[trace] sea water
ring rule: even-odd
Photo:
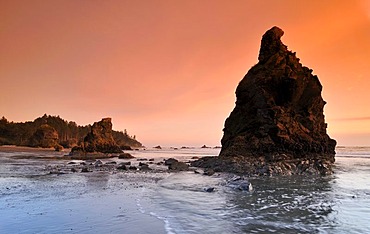
[[[227,181],[234,175],[220,174],[205,176],[191,172],[169,173],[143,173],[109,172],[75,173],[59,175],[49,174],[44,170],[45,164],[57,164],[63,162],[10,159],[12,155],[21,153],[0,153],[0,233],[370,233],[370,147],[337,147],[337,153],[334,174],[326,177],[314,176],[281,176],[248,178],[253,186],[253,191],[240,191],[227,185]],[[154,158],[158,160],[171,157],[188,160],[195,156],[210,156],[218,154],[219,149],[194,149],[183,149],[142,150],[131,153],[140,158]],[[205,192],[210,187],[214,188],[214,192]]]
[[[227,186],[226,182],[231,175],[220,174],[209,177],[190,172],[174,173],[158,182],[155,191],[151,196],[151,206],[147,206],[148,212],[166,221],[168,233],[370,233],[370,147],[338,147],[333,175],[324,177],[318,176],[282,176],[249,178],[254,190],[250,192],[237,190]],[[202,150],[204,151],[194,150],[197,152],[211,155],[217,153],[214,149]],[[209,187],[215,187],[214,192],[210,193],[203,192]]]

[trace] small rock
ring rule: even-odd
[[[127,146],[123,145],[125,146],[120,146],[121,150],[125,150],[123,151],[128,150],[134,150],[129,146]]]
[[[175,162],[178,162],[178,160],[173,158],[170,158],[166,160],[165,159],[164,164],[168,166]]]
[[[112,162],[108,162],[105,164],[110,165],[114,165],[118,163],[114,161],[110,161]]]
[[[120,159],[130,159],[135,158],[135,157],[128,153],[122,153],[117,157]]]
[[[99,167],[103,165],[102,161],[100,160],[96,160],[98,161],[95,161],[94,165],[95,167]]]
[[[156,159],[152,158],[150,159],[148,160],[152,162]]]
[[[252,191],[253,189],[252,184],[246,181],[243,181],[238,187],[239,190],[242,191]]]
[[[129,165],[127,166],[131,165],[131,162],[122,162],[118,165]]]
[[[205,192],[214,192],[215,188],[213,187],[207,187],[209,188],[205,188]]]
[[[141,162],[139,164],[140,168],[142,166],[148,166],[148,164]]]
[[[149,166],[148,164],[144,164],[144,163],[140,166],[140,170],[152,170]]]
[[[211,176],[216,172],[212,169],[208,168],[209,169],[205,169],[203,175]]]
[[[141,158],[137,159],[137,161],[148,161],[148,159],[144,158]]]
[[[187,164],[183,162],[177,162],[179,161],[171,163],[168,167],[169,170],[178,171],[183,171],[188,170],[189,167],[188,164]]]
[[[87,167],[83,167],[85,168],[82,168],[81,172],[84,173],[90,172],[88,168]]]
[[[75,173],[76,172],[78,171],[74,168],[71,168],[71,172]]]
[[[120,164],[117,168],[117,170],[127,170],[127,169],[126,165],[124,165]]]
[[[239,176],[236,176],[229,181],[227,182],[228,186],[241,191],[247,191],[251,192],[253,191],[253,187],[251,183],[245,179]]]
[[[127,169],[132,170],[137,170],[137,167],[133,166],[131,166]]]
[[[201,172],[203,171],[197,169],[198,170],[194,170],[195,175],[196,174],[201,174],[205,172]]]
[[[152,148],[158,149],[162,149],[163,148],[159,145]]]

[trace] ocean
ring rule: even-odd
[[[337,151],[334,174],[326,177],[314,176],[285,176],[248,178],[254,189],[250,191],[242,191],[229,186],[227,181],[234,177],[229,174],[219,173],[209,176],[189,172],[170,173],[98,171],[89,173],[50,174],[46,168],[64,166],[69,161],[30,159],[15,159],[20,155],[42,155],[59,154],[54,152],[0,152],[0,233],[156,233],[322,233],[370,233],[370,147],[337,147]],[[137,158],[153,158],[157,161],[172,157],[185,161],[195,157],[218,155],[219,149],[188,148],[189,149],[150,149],[131,152]],[[214,188],[213,192],[206,192],[206,188]],[[104,159],[104,163],[113,159]]]

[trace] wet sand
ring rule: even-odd
[[[0,146],[0,152],[36,152],[34,153],[56,152],[54,148],[37,148],[22,146],[2,145],[4,146]],[[69,150],[64,150],[64,152],[69,152]]]
[[[54,156],[61,157],[67,152],[56,152],[50,149],[36,149],[25,147],[1,146],[0,151],[0,233],[90,233],[94,232],[101,233],[167,233],[164,221],[148,213],[143,207],[150,202],[149,198],[153,192],[157,181],[164,177],[168,176],[167,173],[148,173],[122,172],[115,170],[104,170],[100,167],[89,173],[74,173],[69,170],[76,164],[68,164],[70,160],[43,160],[39,158]],[[50,173],[58,169],[60,173]]]

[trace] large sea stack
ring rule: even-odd
[[[251,68],[239,84],[236,90],[236,106],[225,122],[224,135],[221,141],[222,147],[219,157],[215,158],[206,158],[194,164],[198,166],[213,167],[219,170],[254,175],[293,174],[328,174],[332,172],[331,166],[334,162],[336,141],[330,138],[326,131],[327,125],[324,118],[323,109],[326,103],[321,96],[322,86],[317,76],[312,74],[312,70],[302,65],[294,52],[289,51],[280,39],[284,33],[279,27],[273,27],[263,35],[257,64]]]

